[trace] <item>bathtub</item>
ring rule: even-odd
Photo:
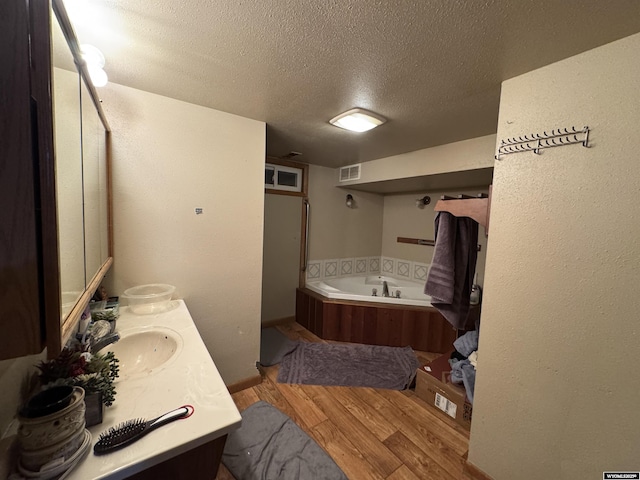
[[[371,276],[359,276],[330,279],[326,279],[322,281],[310,281],[305,284],[307,288],[327,298],[403,305],[431,307],[431,298],[424,293],[424,283],[397,279],[385,276],[369,275]],[[383,297],[382,294],[384,281],[388,283],[390,297]],[[397,291],[400,291],[400,299],[395,296]],[[377,293],[375,297],[371,292],[375,289]]]
[[[426,352],[443,353],[450,351],[457,332],[430,302],[431,298],[423,293],[424,285],[420,282],[416,282],[375,275],[371,276],[348,277],[307,282],[306,287],[296,289],[296,321],[312,333],[326,340],[376,345],[399,346],[411,346],[414,350]],[[389,292],[392,296],[399,289],[401,298],[389,297],[382,297],[382,285],[385,280],[389,286]],[[377,296],[371,295],[374,287],[377,291]]]

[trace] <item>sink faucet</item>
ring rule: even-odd
[[[97,340],[91,344],[90,349],[91,353],[94,354],[98,352],[106,346],[116,342],[120,339],[119,333],[115,332],[106,335]]]
[[[93,324],[90,332],[88,332],[88,339],[89,349],[92,354],[96,353],[106,346],[116,342],[120,339],[120,335],[116,332],[111,332],[112,325],[107,320],[99,320]]]
[[[387,280],[383,281],[383,289],[382,296],[385,297],[389,297],[389,290]]]

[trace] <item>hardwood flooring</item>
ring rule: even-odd
[[[414,395],[413,390],[401,391],[368,388],[328,387],[277,383],[278,366],[263,368],[263,382],[259,385],[233,394],[233,398],[240,412],[261,399],[271,403],[291,418],[332,457],[350,479],[398,480],[419,479],[448,480],[473,479],[462,471],[468,450],[469,433],[461,427]],[[276,327],[291,339],[318,342],[324,341],[296,323],[288,323]],[[234,478],[222,464],[216,480],[230,480]],[[439,354],[416,352],[421,362],[430,361]]]

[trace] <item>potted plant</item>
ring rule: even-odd
[[[60,385],[80,386],[85,390],[86,416],[86,425],[90,426],[102,422],[103,406],[111,406],[115,399],[116,391],[114,382],[118,375],[118,360],[112,352],[105,354],[92,354],[84,349],[78,342],[74,347],[65,347],[55,359],[40,362],[36,367],[40,370],[39,379],[44,389]]]

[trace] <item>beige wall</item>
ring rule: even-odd
[[[313,260],[354,257],[379,256],[381,252],[381,242],[383,199],[382,195],[355,191],[336,187],[338,170],[314,165],[310,165],[309,180],[309,200],[311,205],[310,220],[309,259]],[[354,196],[356,208],[347,208],[345,203],[348,192]]]
[[[262,288],[262,322],[295,316],[295,291],[299,284],[302,201],[302,197],[276,194],[265,194],[265,201]]]
[[[640,201],[640,138],[637,129],[640,119],[640,33],[505,82],[502,89],[498,139],[574,125],[592,127],[589,149],[576,145],[544,150],[541,155],[524,153],[506,156],[495,165],[489,252],[487,262],[479,362],[469,460],[496,479],[566,479],[601,478],[603,470],[639,471],[640,415],[637,410],[640,381],[635,360],[640,340],[638,286],[640,275]]]
[[[265,127],[264,123],[110,83],[101,93],[105,112],[112,126],[114,219],[114,264],[110,278],[111,293],[121,294],[127,287],[149,283],[168,283],[177,286],[176,296],[184,299],[209,351],[226,383],[231,384],[258,374],[255,365],[259,352],[264,189]],[[196,206],[204,209],[202,216],[194,213]]]
[[[496,138],[495,134],[476,138],[425,149],[415,151],[371,161],[362,164],[360,180],[342,183],[344,185],[349,185],[438,174],[486,168],[493,167]],[[334,179],[334,185],[338,183],[337,173]]]
[[[475,195],[489,192],[485,190],[455,190],[457,191],[419,193],[388,195],[384,197],[382,241],[382,256],[396,258],[430,264],[432,259],[434,247],[411,244],[397,243],[397,237],[407,237],[434,240],[434,222],[435,214],[434,207],[440,197],[444,194],[453,195],[462,194]],[[478,283],[482,284],[486,252],[487,238],[483,227],[479,227],[479,242],[481,250],[478,254],[478,258],[476,270],[478,274]],[[432,199],[430,204],[421,209],[416,206],[416,199],[423,197],[428,194]]]

